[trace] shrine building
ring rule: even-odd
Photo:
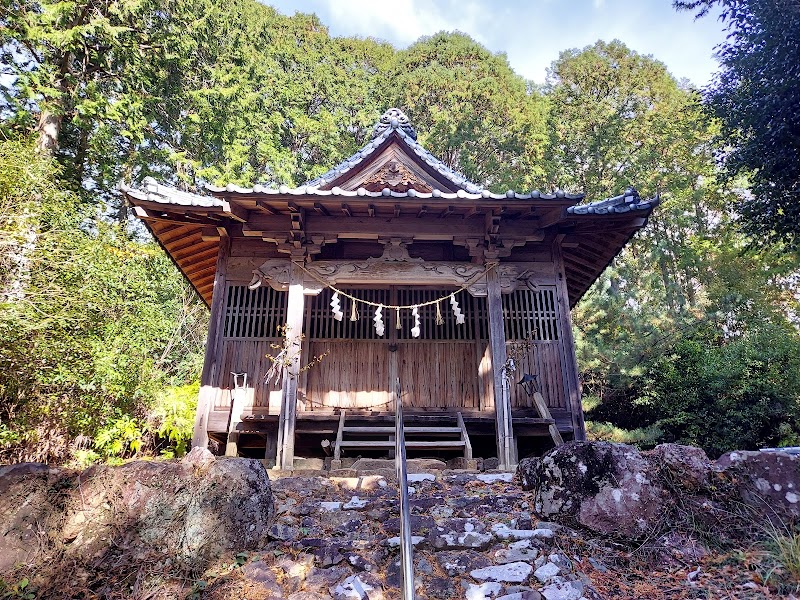
[[[327,173],[299,187],[207,187],[208,196],[189,193],[146,179],[141,188],[122,188],[133,209],[211,310],[193,441],[193,446],[213,446],[228,454],[258,457],[287,470],[295,465],[295,457],[330,457],[335,468],[349,457],[385,455],[395,446],[391,438],[395,398],[402,400],[408,455],[440,457],[498,457],[501,468],[512,468],[518,458],[559,441],[585,438],[580,385],[569,311],[652,213],[658,199],[644,200],[632,188],[613,198],[587,203],[581,194],[508,191],[496,194],[456,173],[422,147],[406,115],[392,108],[381,117],[368,144]]]

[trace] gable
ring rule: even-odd
[[[406,192],[410,189],[423,193],[430,193],[435,189],[442,191],[454,192],[460,189],[441,177],[437,177],[408,152],[398,137],[392,135],[387,141],[387,145],[381,152],[377,152],[358,169],[347,173],[327,184],[322,189],[337,187],[343,190],[352,191],[362,188],[372,192],[379,192],[387,188],[395,192]]]

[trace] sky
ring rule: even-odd
[[[724,40],[723,26],[714,13],[696,21],[692,13],[674,11],[669,0],[261,0],[288,16],[298,12],[317,14],[333,36],[373,37],[390,43],[397,48],[405,48],[420,37],[442,31],[460,31],[469,35],[493,52],[504,52],[514,70],[523,77],[544,84],[547,69],[563,50],[588,46],[600,39],[608,41],[618,39],[634,50],[663,61],[676,79],[687,79],[698,87],[707,84],[717,69],[717,63],[713,56],[715,46]]]

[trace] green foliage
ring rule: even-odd
[[[10,584],[6,583],[3,579],[0,579],[0,598],[5,598],[25,600],[32,600],[36,598],[36,590],[30,586],[30,582],[28,578],[24,578],[17,582],[18,583]]]
[[[504,54],[494,55],[468,36],[460,33],[439,33],[433,36],[422,38],[407,49],[398,53],[388,75],[389,98],[392,105],[404,108],[417,130],[420,142],[435,155],[473,181],[484,183],[496,190],[529,189],[542,184],[544,172],[541,167],[546,139],[545,124],[546,103],[544,98],[511,69]]]
[[[792,0],[776,0],[769,2],[754,0],[698,0],[673,2],[677,9],[697,11],[700,17],[713,7],[720,8],[720,19],[727,24],[728,36],[716,51],[722,67],[705,93],[705,99],[711,111],[722,123],[720,151],[728,179],[746,174],[752,187],[735,205],[745,218],[745,228],[755,236],[797,251],[800,247],[800,114],[795,93],[800,85],[800,6]]]
[[[713,457],[737,448],[749,449],[778,445],[786,431],[800,432],[800,334],[771,324],[758,325],[742,333],[727,338],[720,323],[717,327],[697,330],[693,336],[682,339],[649,366],[638,403],[649,404],[667,440],[701,446]]]
[[[158,395],[148,415],[148,429],[155,433],[162,442],[161,454],[166,457],[179,457],[185,454],[191,442],[199,388],[199,383],[194,383],[181,386],[170,386]]]
[[[205,310],[156,244],[142,244],[121,225],[111,225],[88,208],[81,208],[73,195],[59,191],[55,179],[59,174],[52,160],[38,157],[29,143],[0,141],[0,181],[17,181],[17,186],[3,187],[2,203],[13,208],[3,222],[0,236],[14,258],[0,281],[0,437],[4,459],[62,460],[69,457],[75,438],[98,436],[96,448],[101,455],[129,455],[141,449],[143,417],[165,382],[193,379],[199,371]]]

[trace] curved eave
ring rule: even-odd
[[[565,232],[562,244],[562,255],[570,304],[573,308],[639,230],[645,226],[652,211],[651,206],[649,209],[618,216],[606,215],[588,216],[580,219],[575,227],[561,227]]]

